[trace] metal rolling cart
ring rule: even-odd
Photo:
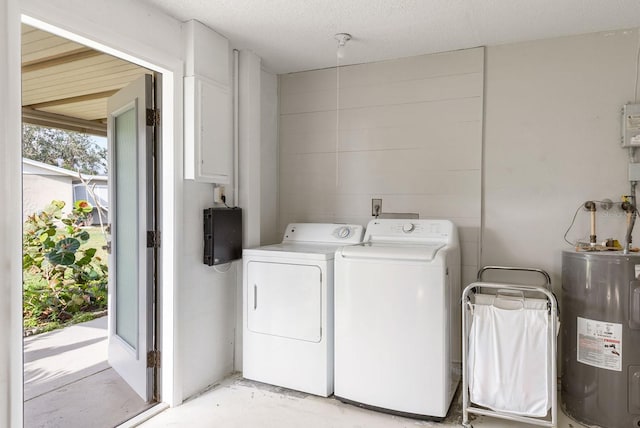
[[[551,280],[548,273],[540,269],[516,267],[486,266],[479,270],[476,282],[467,286],[462,293],[462,324],[463,418],[462,425],[467,428],[472,428],[469,418],[470,413],[547,427],[557,427],[557,363],[556,358],[558,323],[558,308],[556,299],[551,289]],[[518,409],[502,408],[498,409],[494,406],[472,402],[473,397],[470,388],[470,377],[476,377],[476,371],[486,370],[485,376],[491,373],[491,368],[478,366],[477,357],[482,346],[492,346],[495,350],[495,344],[491,343],[491,337],[485,344],[475,336],[476,332],[472,332],[474,319],[480,320],[484,317],[476,309],[486,310],[495,308],[500,299],[512,306],[510,309],[497,310],[511,312],[511,316],[519,316],[518,312],[528,319],[537,319],[541,322],[528,324],[527,330],[537,330],[538,345],[545,339],[546,343],[543,347],[546,353],[545,373],[523,373],[527,368],[527,358],[531,359],[535,352],[530,355],[519,353],[510,356],[517,366],[517,375],[528,376],[527,381],[533,379],[534,383],[545,376],[545,384],[537,384],[537,393],[546,388],[546,401],[541,405],[537,402],[538,410],[535,417]],[[484,273],[489,270],[531,272],[544,276],[545,284],[541,286],[523,285],[494,282],[484,282],[482,278]],[[520,337],[510,336],[521,347],[524,340]],[[470,350],[475,360],[470,367]],[[499,341],[509,343],[509,337],[503,337]],[[537,358],[534,363],[540,368],[539,363],[541,359]],[[498,360],[492,360],[494,368],[498,365]],[[470,334],[474,334],[473,344],[470,341]],[[494,320],[490,323],[485,325],[495,326]],[[544,415],[540,414],[540,409],[544,409]],[[494,335],[500,329],[491,331]],[[540,345],[536,351],[540,352]]]

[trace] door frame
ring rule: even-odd
[[[163,244],[157,254],[156,342],[162,356],[162,368],[156,379],[160,395],[160,402],[173,406],[181,403],[183,398],[177,380],[175,353],[175,308],[174,297],[176,290],[180,249],[179,241],[174,240],[176,226],[182,216],[181,204],[176,204],[176,188],[180,186],[182,169],[176,166],[182,164],[182,95],[183,59],[171,56],[161,49],[151,48],[137,40],[117,32],[112,29],[79,19],[63,7],[55,7],[37,2],[19,4],[22,22],[149,69],[162,76],[160,90],[161,98],[159,106],[162,113],[156,156],[157,174],[157,207],[156,218],[158,229],[162,231]],[[16,357],[19,362],[23,357]],[[22,352],[20,347],[16,352]]]

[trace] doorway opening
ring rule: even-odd
[[[153,107],[143,102],[160,97],[154,86],[161,77],[149,70],[28,25],[22,24],[22,101],[23,121],[25,141],[58,149],[75,145],[75,151],[60,151],[51,156],[23,160],[24,206],[25,231],[34,232],[30,239],[23,238],[23,258],[25,262],[23,315],[25,320],[25,331],[40,333],[24,338],[24,426],[114,426],[146,410],[159,400],[155,305],[156,247],[146,243],[147,232],[155,230],[156,204],[156,171],[155,148],[158,137],[157,122],[149,124],[146,120]],[[81,160],[94,152],[105,155],[104,170],[88,169]],[[142,81],[149,94],[124,99],[121,94],[136,81]],[[57,323],[61,328],[41,334],[47,323]],[[120,248],[114,235],[116,229],[120,231]],[[136,194],[136,201],[125,198]],[[140,140],[140,132],[149,134]],[[138,302],[135,308],[127,303]],[[145,123],[138,128],[141,117]]]

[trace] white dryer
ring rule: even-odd
[[[322,396],[330,396],[333,392],[333,301],[334,257],[336,250],[343,246],[361,243],[364,232],[362,225],[297,223],[286,226],[283,243],[243,250],[243,377],[250,379]]]
[[[391,413],[425,419],[441,419],[445,417],[458,384],[460,373],[460,254],[457,230],[452,222],[445,220],[412,220],[380,219],[369,222],[363,244],[337,250],[335,263],[335,396],[342,401]]]

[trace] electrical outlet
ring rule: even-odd
[[[371,211],[371,215],[374,216],[379,216],[382,212],[382,199],[372,199]]]
[[[224,186],[215,186],[214,189],[214,203],[223,203],[222,197],[224,196]]]

